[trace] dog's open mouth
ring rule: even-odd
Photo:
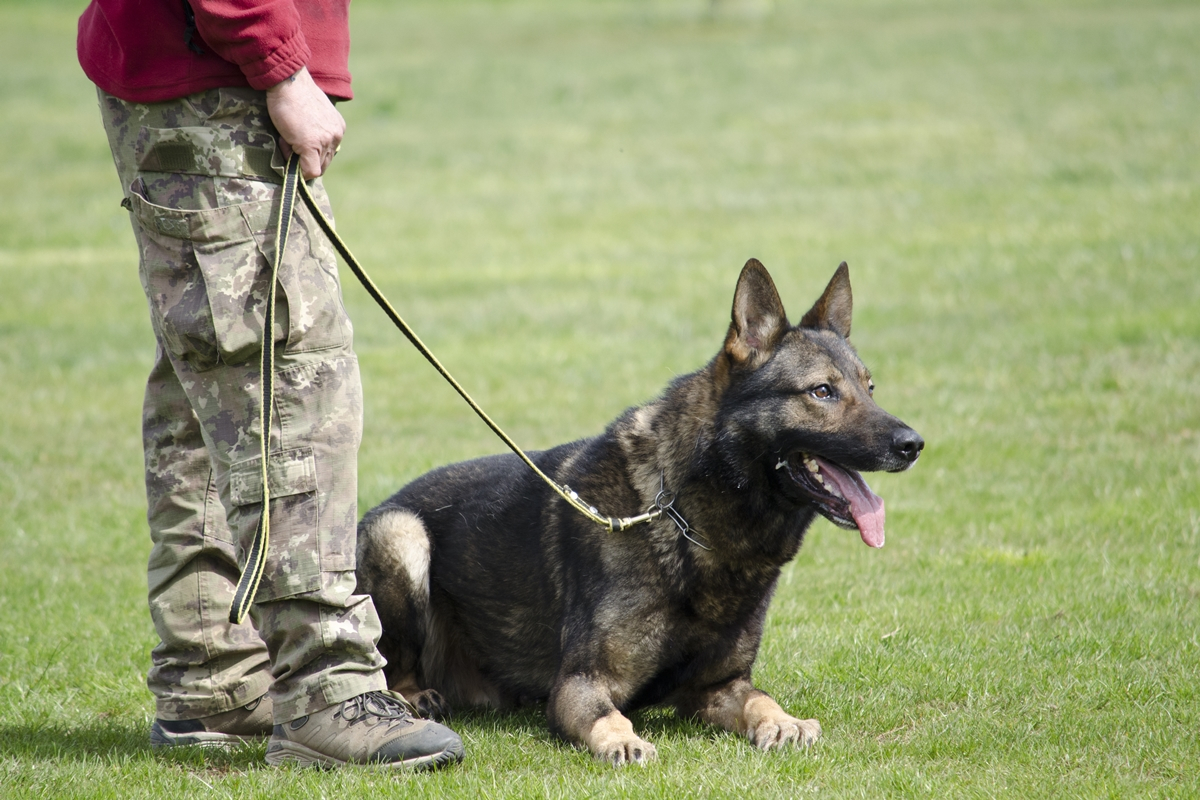
[[[810,454],[795,452],[777,464],[776,469],[785,469],[795,485],[810,498],[821,514],[839,527],[858,530],[864,543],[873,548],[883,547],[885,515],[884,501],[872,491],[859,473]]]

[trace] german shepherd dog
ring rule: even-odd
[[[847,265],[841,264],[817,303],[792,327],[766,268],[752,258],[740,273],[724,347],[703,369],[675,380],[658,400],[627,410],[600,435],[530,454],[541,470],[607,514],[633,516],[654,508],[667,510],[654,520],[615,534],[575,512],[512,453],[441,467],[415,480],[365,516],[358,528],[358,583],[372,597],[384,625],[380,648],[389,662],[388,682],[425,715],[442,719],[456,703],[507,708],[544,701],[551,731],[614,765],[652,761],[656,748],[638,736],[624,712],[656,704],[670,705],[679,713],[743,734],[762,750],[813,742],[821,733],[817,720],[792,717],[750,680],[767,609],[783,565],[793,558],[817,513],[844,529],[856,529],[871,548],[884,544],[884,506],[858,471],[902,471],[914,465],[925,443],[913,429],[875,405],[871,375],[849,343],[852,298]]]

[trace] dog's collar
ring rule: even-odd
[[[665,487],[665,473],[660,471],[660,489],[647,513],[652,514],[656,517],[666,516],[675,524],[684,538],[703,549],[711,552],[713,548],[695,537],[702,537],[702,533],[691,527],[688,522],[674,506],[677,495]]]
[[[652,522],[664,516],[668,517],[676,526],[684,538],[705,550],[710,551],[714,549],[695,537],[703,535],[697,529],[693,528],[674,506],[677,494],[665,488],[665,473],[660,470],[660,487],[654,501],[645,513],[633,517],[609,518],[607,524],[612,532],[619,533],[640,524]],[[565,484],[561,487],[566,497],[577,502],[581,502],[577,493],[569,485]],[[596,508],[589,508],[592,513],[596,513]]]

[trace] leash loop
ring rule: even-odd
[[[285,174],[276,228],[274,257],[271,264],[265,301],[260,382],[260,449],[262,494],[260,519],[235,592],[229,619],[234,624],[242,623],[255,598],[264,572],[270,537],[269,441],[273,421],[275,340],[274,333],[276,293],[279,269],[283,262],[293,217],[297,184],[301,185],[298,154],[292,154]]]

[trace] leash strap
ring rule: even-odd
[[[271,265],[265,302],[261,367],[260,423],[261,437],[260,453],[262,489],[262,509],[258,526],[246,559],[246,564],[236,589],[229,618],[231,623],[241,624],[253,602],[263,576],[270,537],[269,440],[273,420],[275,343],[274,336],[276,295],[279,269],[284,258],[293,217],[297,184],[304,185],[299,178],[299,156],[293,153],[285,175],[276,229],[274,258]]]
[[[655,510],[637,517],[615,518],[601,516],[595,507],[585,503],[569,486],[560,485],[544,473],[517,444],[499,427],[450,373],[399,314],[367,274],[320,208],[306,183],[301,180],[298,184],[303,201],[335,248],[369,294],[410,342],[454,389],[479,417],[531,470],[576,510],[590,520],[612,531],[623,531],[632,525],[656,519],[663,512]]]
[[[274,370],[274,311],[278,271],[283,259],[294,210],[297,191],[322,230],[368,293],[409,341],[454,389],[488,427],[542,480],[573,508],[588,519],[612,532],[621,532],[635,525],[652,521],[666,513],[684,533],[695,532],[672,506],[673,501],[663,504],[658,501],[644,514],[621,518],[601,516],[595,507],[586,503],[567,485],[560,485],[543,472],[521,448],[488,415],[450,373],[404,320],[370,278],[336,231],[315,200],[307,183],[299,177],[299,156],[293,153],[287,165],[276,228],[275,255],[271,269],[264,324],[260,423],[262,430],[261,458],[262,464],[262,510],[258,527],[236,590],[229,620],[236,624],[242,622],[254,600],[264,571],[269,540],[268,444],[272,421]],[[689,540],[701,544],[688,535]]]

